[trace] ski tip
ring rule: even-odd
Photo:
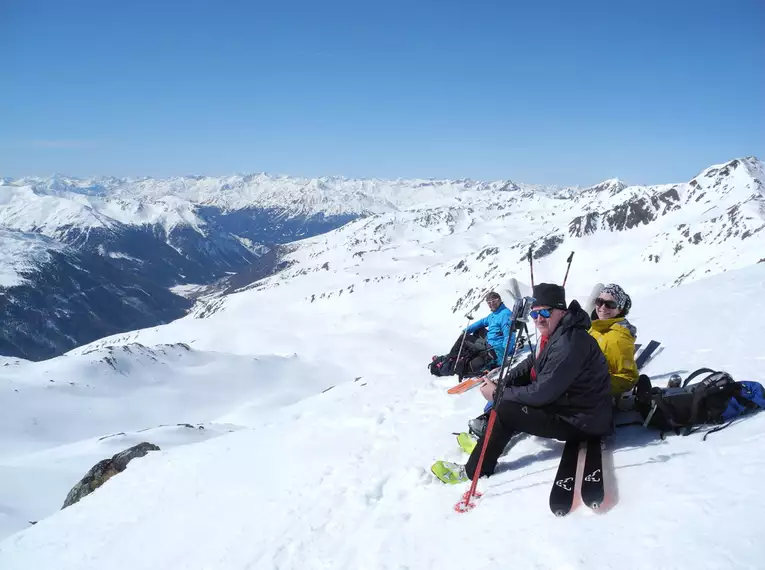
[[[554,511],[553,509],[553,514],[557,517],[562,517],[569,513],[567,512],[569,511],[562,509],[555,509]]]
[[[513,277],[510,280],[510,289],[511,293],[516,300],[521,299],[522,296],[520,291],[520,287],[517,279]]]

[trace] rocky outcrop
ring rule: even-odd
[[[595,233],[598,229],[613,231],[622,231],[648,224],[665,215],[671,211],[679,209],[679,196],[676,188],[669,189],[647,196],[635,197],[616,206],[604,212],[592,212],[575,217],[569,224],[569,236],[574,237],[581,237]]]
[[[545,236],[538,240],[532,242],[531,246],[533,259],[538,260],[554,252],[564,241],[563,235],[557,233],[553,233]],[[519,263],[524,263],[528,261],[528,250],[523,249],[523,254],[519,259]]]
[[[63,509],[77,502],[94,491],[115,475],[125,470],[129,462],[136,458],[145,456],[150,451],[157,451],[161,449],[157,446],[147,442],[142,442],[113,456],[112,458],[102,460],[89,470],[83,478],[70,490],[62,507]]]

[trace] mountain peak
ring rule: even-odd
[[[628,187],[626,183],[617,178],[611,178],[583,190],[583,192],[606,192],[610,195],[614,195]]]
[[[751,194],[765,194],[765,163],[753,156],[741,158],[736,158],[725,163],[711,166],[704,170],[690,181],[689,185],[692,189],[689,199],[695,193],[701,191],[712,191],[721,196],[729,193],[732,188],[738,188],[740,192]]]
[[[705,169],[692,180],[707,179],[711,179],[717,177],[724,177],[745,172],[751,176],[756,175],[755,173],[761,173],[765,170],[765,166],[761,160],[754,156],[733,159],[725,163],[711,166]]]

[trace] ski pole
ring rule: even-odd
[[[534,247],[530,245],[529,248],[528,256],[530,268],[531,284],[533,290],[534,285],[534,281],[533,264],[532,247]]]
[[[467,325],[463,333],[462,338],[458,352],[457,358],[455,362],[455,367],[459,363],[459,359],[463,348],[467,332]],[[472,315],[468,313],[467,317],[468,321],[468,327],[471,320],[472,322]],[[458,378],[461,383],[462,380],[462,374],[458,374]]]
[[[507,377],[508,363],[512,361],[524,332],[528,335],[528,330],[524,321],[531,307],[532,299],[527,297],[515,303],[513,314],[513,318],[511,330],[518,330],[516,341],[512,347],[512,352],[508,353],[513,335],[509,334],[505,349],[505,354],[500,371],[494,396],[494,400],[485,432],[482,448],[470,488],[459,502],[454,507],[457,512],[467,512],[476,505],[470,500],[482,496],[476,490],[489,440],[496,420],[497,410],[502,399]]]
[[[459,362],[459,358],[460,358],[467,332],[467,326],[463,332],[462,339],[460,343],[460,347],[458,351],[457,359],[454,363]],[[489,292],[494,288],[490,287],[481,293],[480,299],[484,299]],[[470,311],[466,317],[468,320],[468,327],[473,318],[473,317]],[[471,310],[477,310],[480,306],[481,301],[479,300],[478,304]],[[462,375],[458,375],[459,381],[462,382]]]
[[[565,287],[567,280],[567,279],[571,265],[573,259],[574,253],[574,251],[572,251],[567,260],[567,267],[565,275],[562,286]]]
[[[472,498],[480,498],[481,494],[476,491],[478,480],[481,476],[482,466],[488,445],[496,420],[498,404],[501,400],[505,385],[505,379],[504,374],[506,370],[506,363],[508,359],[504,359],[494,396],[494,401],[492,406],[484,435],[484,440],[471,484],[470,488],[455,506],[455,511],[462,513],[471,510],[475,505]],[[517,339],[509,359],[510,361],[515,353],[517,344]],[[510,338],[508,338],[508,346],[506,346],[506,352],[509,348],[509,342]],[[523,334],[518,334],[519,339]]]

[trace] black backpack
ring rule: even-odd
[[[462,354],[458,360],[456,355],[451,355],[433,356],[431,361],[428,365],[431,374],[437,376],[447,376],[456,374],[461,379],[465,376],[469,376],[476,375],[492,367],[494,360],[493,354],[486,351],[476,354]]]
[[[660,430],[664,437],[664,432],[673,431],[678,434],[689,435],[694,427],[706,424],[724,424],[723,415],[737,392],[737,382],[726,372],[702,368],[691,374],[685,381],[682,387],[670,388],[652,387],[649,377],[641,375],[634,390],[636,408],[643,418],[645,427],[652,427]],[[699,382],[689,386],[691,380],[704,373],[708,374]]]
[[[449,355],[436,356],[433,356],[431,363],[428,366],[431,374],[437,376],[448,376],[455,373],[455,367],[457,359],[456,356]],[[460,360],[464,360],[462,357]]]
[[[465,376],[477,374],[491,367],[495,358],[494,353],[485,340],[485,330],[465,335],[463,340],[463,334],[459,336],[448,354],[440,356],[433,356],[428,368],[433,375],[440,376],[458,375],[460,379]]]

